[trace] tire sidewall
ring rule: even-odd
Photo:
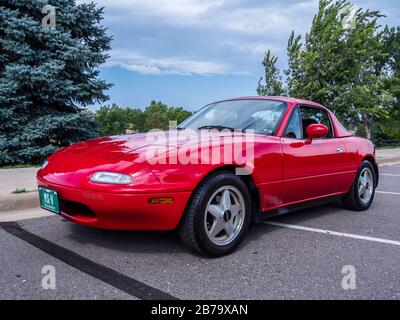
[[[228,254],[234,250],[240,243],[247,232],[251,219],[251,202],[247,186],[245,184],[240,178],[230,173],[223,173],[215,176],[210,179],[199,188],[200,196],[197,201],[191,209],[191,210],[195,210],[194,215],[194,234],[197,242],[201,250],[211,257],[216,257]],[[209,239],[204,226],[204,217],[206,213],[206,208],[211,197],[218,188],[225,186],[229,186],[227,185],[237,188],[243,196],[245,209],[244,222],[241,230],[234,240],[228,244],[223,246],[216,245]]]

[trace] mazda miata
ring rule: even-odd
[[[283,97],[243,97],[213,103],[201,109],[175,128],[165,132],[157,131],[144,134],[105,137],[78,143],[64,148],[49,157],[38,172],[37,177],[41,206],[77,224],[96,228],[118,230],[169,230],[178,229],[181,240],[188,248],[202,255],[216,257],[231,253],[242,241],[251,224],[276,215],[326,203],[340,199],[346,209],[361,211],[368,209],[373,201],[379,177],[374,145],[369,140],[355,136],[344,128],[333,113],[322,105],[309,101]]]

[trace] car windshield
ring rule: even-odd
[[[244,132],[249,131],[253,131],[257,133],[268,135],[274,135],[280,120],[286,109],[287,103],[273,100],[255,100],[233,100],[214,103],[205,107],[190,117],[179,126],[179,129],[215,129],[219,130],[226,129],[230,130],[237,129]]]

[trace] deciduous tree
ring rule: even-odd
[[[282,96],[285,92],[283,88],[282,81],[278,67],[276,66],[278,59],[277,57],[273,56],[269,49],[265,54],[264,60],[263,60],[262,64],[264,67],[264,77],[260,77],[257,89],[257,94],[265,96]]]
[[[310,31],[306,34],[303,44],[301,36],[296,36],[293,31],[288,42],[288,68],[285,72],[287,92],[292,96],[316,101],[329,107],[347,124],[363,123],[363,130],[368,138],[371,138],[373,121],[387,119],[390,111],[396,103],[395,94],[396,80],[400,68],[391,65],[396,61],[394,51],[400,40],[394,36],[394,31],[388,28],[381,28],[378,22],[382,15],[379,11],[372,11],[361,8],[357,10],[346,0],[320,0],[318,11],[314,17]],[[268,79],[276,79],[279,72],[273,68],[276,58],[271,58],[268,51],[264,60],[268,74]]]

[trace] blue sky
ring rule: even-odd
[[[286,0],[105,0],[93,0],[105,9],[105,25],[114,39],[112,45],[111,58],[101,69],[102,77],[115,85],[109,92],[110,102],[129,107],[146,107],[153,99],[172,105],[194,110],[212,101],[236,96],[255,95],[257,83],[262,71],[261,63],[265,51],[269,49],[279,57],[279,66],[285,68],[287,39],[292,30],[303,35],[308,31],[318,6],[318,0],[306,0],[300,1]],[[388,17],[381,20],[383,24],[396,25],[400,20],[400,4],[398,0],[366,1],[353,0],[352,3],[358,7],[379,10]],[[91,2],[91,0],[78,0],[77,2]]]

